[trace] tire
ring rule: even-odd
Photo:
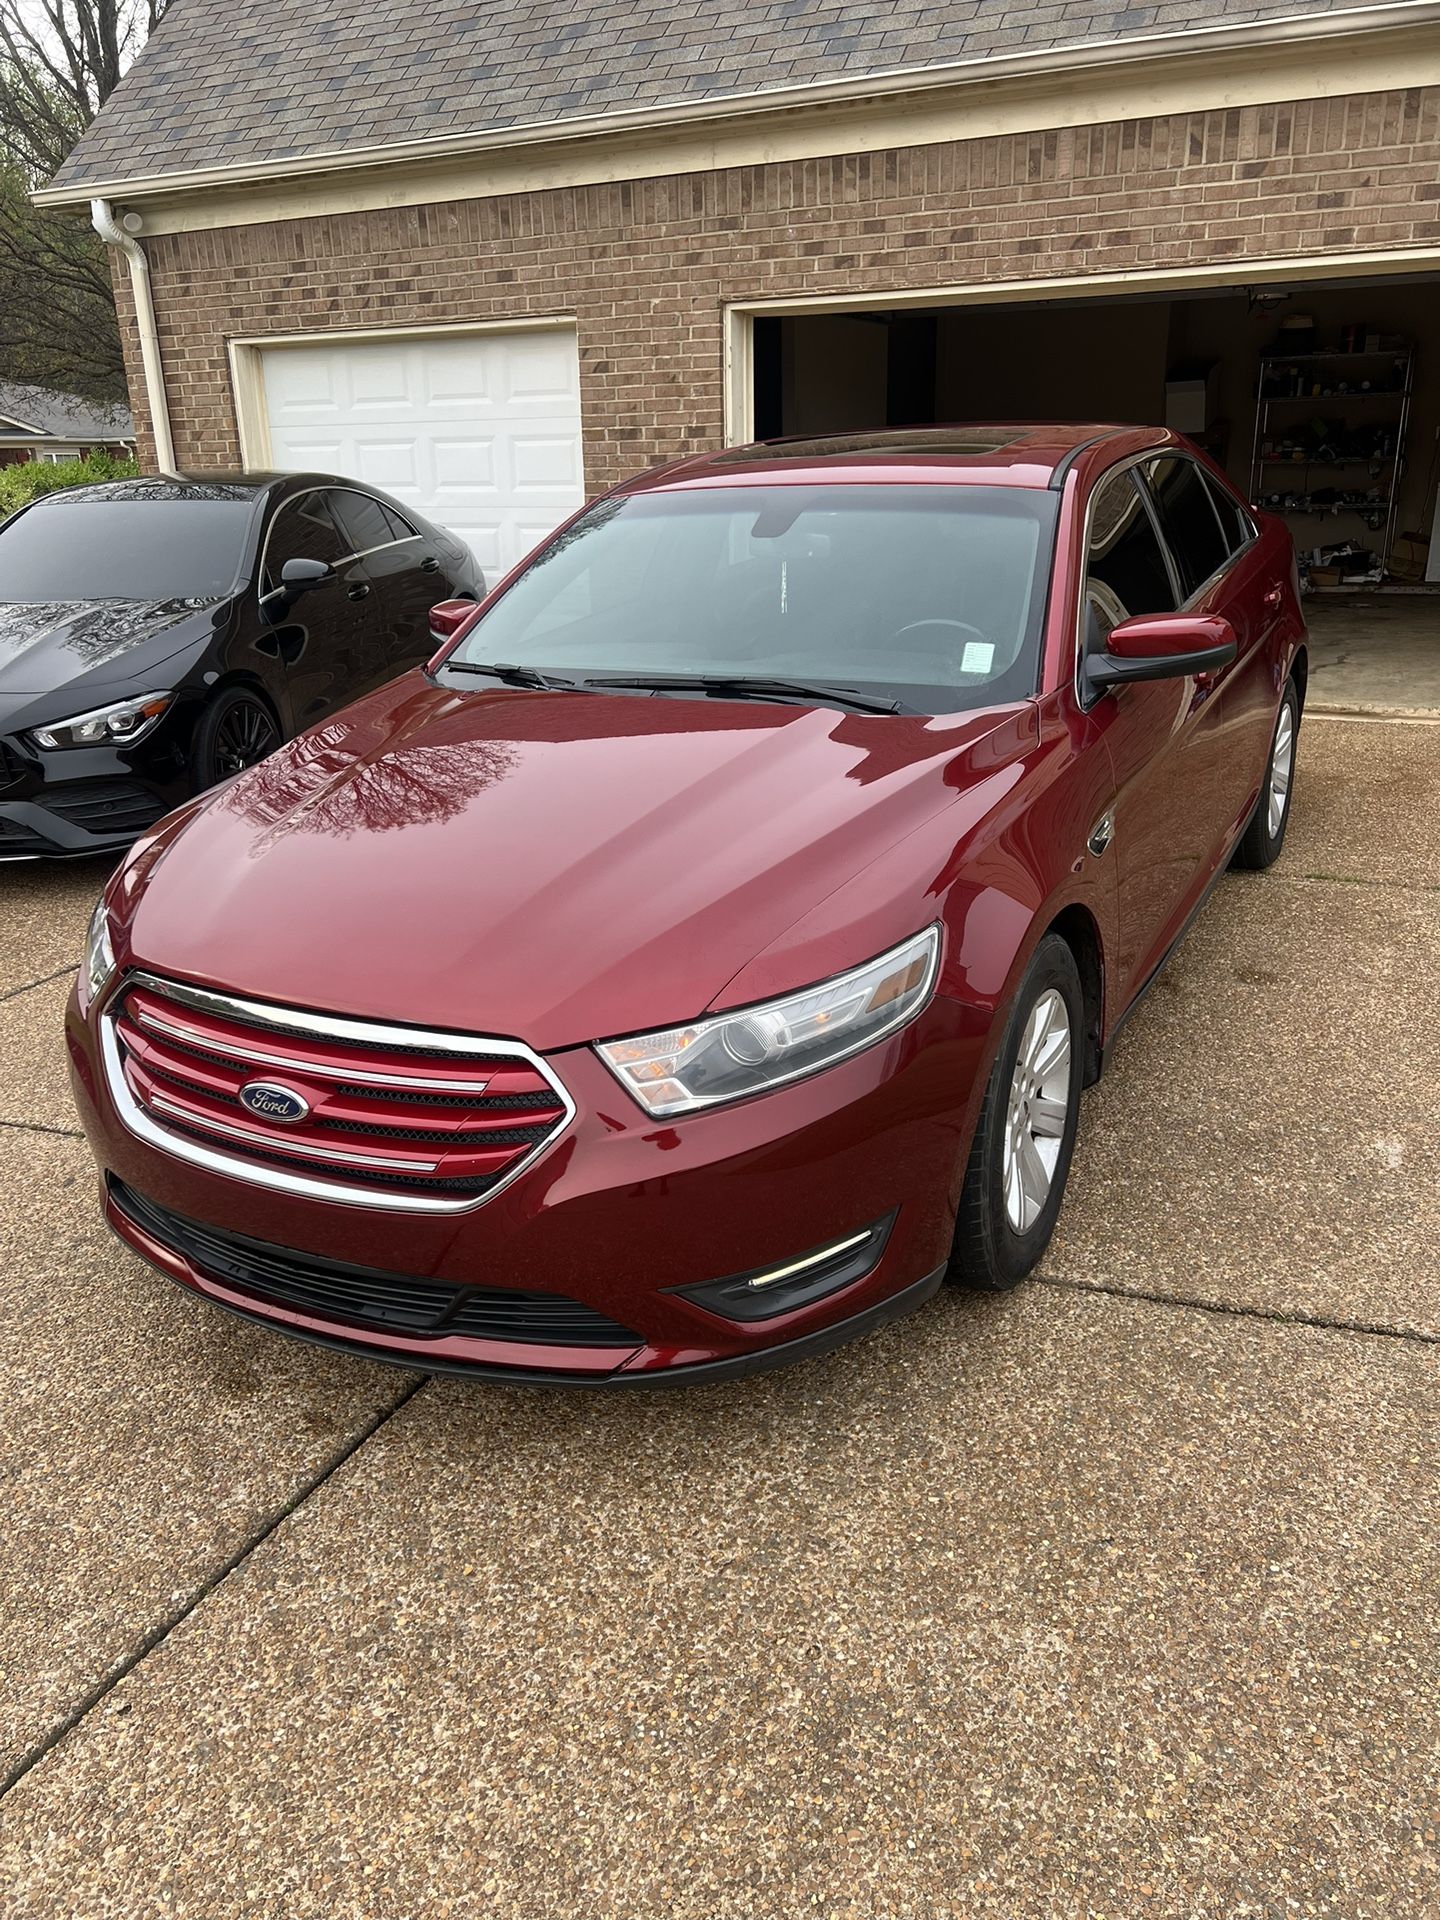
[[[980,1113],[958,1209],[948,1280],[957,1285],[993,1292],[1009,1291],[1034,1268],[1049,1243],[1063,1198],[1077,1130],[1083,1071],[1084,1002],[1080,978],[1071,949],[1057,934],[1047,934],[1036,951],[1011,1008]],[[1057,1085],[1060,1026],[1067,1026],[1064,1094]],[[1010,1147],[1008,1135],[1023,1126],[1030,1149]],[[1043,1138],[1029,1125],[1044,1099]],[[1033,1093],[1037,1065],[1043,1091],[1039,1100]],[[1023,1053],[1032,1062],[1028,1077],[1021,1073]],[[1046,1177],[1042,1194],[1036,1168],[1037,1160]]]
[[[1295,757],[1300,721],[1300,702],[1294,679],[1289,679],[1283,692],[1259,798],[1252,817],[1232,856],[1231,865],[1239,870],[1262,871],[1273,864],[1283,848],[1292,798]]]
[[[262,695],[245,687],[233,686],[222,690],[203,711],[192,742],[190,766],[194,792],[201,792],[259,762],[283,742],[283,732],[272,708]]]

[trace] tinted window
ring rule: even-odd
[[[313,559],[334,565],[354,551],[350,538],[338,525],[331,511],[327,494],[312,491],[286,502],[278,511],[271,525],[266,550],[264,591],[269,591],[280,584],[284,563],[293,558]]]
[[[1165,535],[1180,574],[1183,592],[1187,598],[1225,563],[1230,551],[1201,470],[1193,461],[1183,458],[1166,458],[1147,464],[1146,473],[1158,504]]]
[[[1102,643],[1114,626],[1129,617],[1175,611],[1176,596],[1161,546],[1132,468],[1111,474],[1101,481],[1092,499],[1086,581],[1086,642],[1092,646]]]
[[[950,711],[1034,695],[1058,495],[1048,490],[837,483],[645,494],[602,502],[545,548],[465,640],[460,658],[519,662],[575,677],[644,671],[790,677],[876,691],[924,711]]]
[[[0,533],[0,601],[41,602],[114,598],[141,601],[222,598],[233,590],[241,568],[252,507],[251,496],[204,500],[157,497],[131,500],[64,494],[45,500],[11,521]]]
[[[1230,491],[1206,473],[1204,478],[1220,521],[1227,545],[1232,554],[1249,543],[1254,533],[1253,524],[1244,508]]]
[[[345,490],[332,493],[329,498],[335,513],[343,523],[352,551],[362,553],[381,546],[391,544],[397,538],[384,507],[372,497],[356,491]]]
[[[382,509],[385,513],[392,529],[392,538],[399,540],[415,537],[419,530],[408,521],[393,507],[384,502]]]

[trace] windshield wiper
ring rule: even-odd
[[[763,699],[796,699],[832,704],[862,712],[895,714],[903,711],[900,701],[867,695],[856,689],[824,683],[810,683],[780,678],[699,674],[691,675],[658,673],[587,677],[587,685],[600,687],[649,689],[659,691],[693,691],[720,696]]]
[[[441,663],[440,672],[453,671],[494,677],[509,685],[547,690],[580,690],[578,682],[560,676],[546,675],[531,667],[510,663],[482,663],[450,659]]]

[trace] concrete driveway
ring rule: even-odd
[[[882,1920],[1170,1920],[1397,1919],[1440,1914],[1440,1543],[1434,1523],[1440,1486],[1440,727],[1313,719],[1304,730],[1290,847],[1274,874],[1226,880],[1089,1100],[1069,1201],[1044,1274],[1003,1300],[946,1295],[909,1321],[793,1372],[686,1394],[598,1399],[425,1381],[292,1346],[205,1309],[133,1260],[96,1225],[90,1166],[62,1086],[58,1016],[99,874],[16,870],[0,878],[0,1157],[4,1427],[0,1437],[0,1914],[21,1919],[429,1920],[429,1916]]]

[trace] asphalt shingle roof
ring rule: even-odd
[[[1350,9],[1356,0],[1157,0],[1145,5],[1104,5],[1088,0],[922,0],[671,0],[176,0],[154,37],[52,184],[66,187],[288,158],[743,94],[814,82],[1146,35]]]
[[[0,433],[8,430],[3,423],[13,421],[44,436],[69,441],[117,442],[130,440],[134,433],[131,415],[124,407],[106,409],[65,394],[30,385],[0,382]]]

